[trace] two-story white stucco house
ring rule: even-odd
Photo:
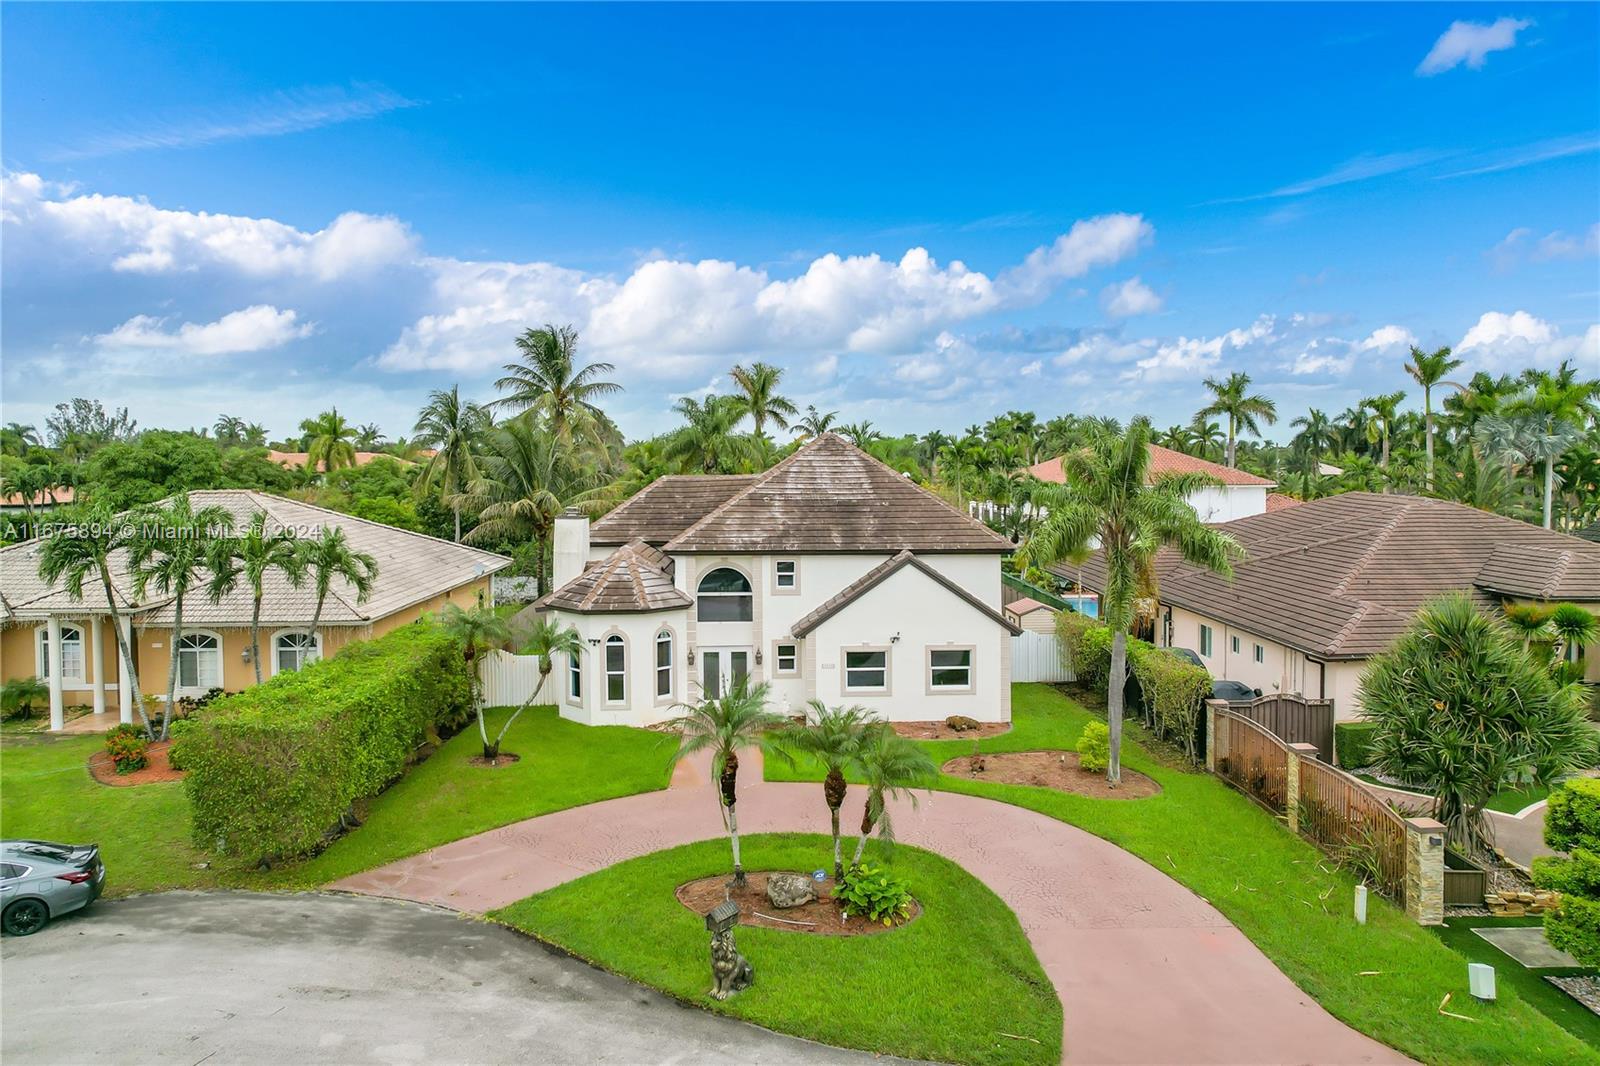
[[[555,535],[555,589],[532,606],[575,628],[588,645],[585,653],[559,664],[559,713],[586,724],[649,724],[682,714],[682,704],[721,694],[738,679],[771,683],[771,709],[797,715],[812,698],[830,705],[858,704],[888,721],[936,720],[960,713],[985,722],[1010,719],[1010,638],[1020,628],[1001,613],[1001,559],[1012,546],[986,527],[832,433],[822,434],[762,475],[662,477],[595,523],[576,511],[560,516]]]

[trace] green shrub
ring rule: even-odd
[[[184,738],[193,731],[195,724],[194,719],[176,719],[169,725],[169,737],[171,741],[168,751],[168,763],[171,769],[181,771],[186,768],[185,757]]]
[[[1129,640],[1130,668],[1140,684],[1147,717],[1161,737],[1181,744],[1193,759],[1199,724],[1206,700],[1212,694],[1212,678],[1207,670],[1179,658],[1168,651],[1138,640]]]
[[[126,774],[145,768],[148,761],[147,756],[149,743],[144,731],[140,727],[130,724],[119,724],[105,734],[105,745],[118,774]]]
[[[1084,615],[1071,611],[1061,611],[1057,619],[1057,633],[1071,669],[1080,682],[1100,692],[1105,692],[1110,665],[1111,635],[1107,627]]]
[[[1363,720],[1337,723],[1334,728],[1336,761],[1337,765],[1348,770],[1361,769],[1372,765],[1374,757],[1374,745],[1378,726],[1376,722]]]
[[[432,624],[407,625],[377,640],[352,643],[335,656],[213,703],[185,736],[181,748],[196,843],[247,864],[280,861],[312,853],[339,831],[354,801],[378,793],[401,774],[411,754],[438,723],[458,720],[469,712],[472,686],[461,648]]]
[[[1534,860],[1533,875],[1537,885],[1563,893],[1560,908],[1545,914],[1544,925],[1550,944],[1569,953],[1586,966],[1600,966],[1600,778],[1574,778],[1550,795],[1545,822],[1545,841],[1550,847],[1570,853],[1568,857],[1545,857]]]
[[[869,921],[888,926],[908,917],[912,898],[907,883],[882,868],[865,862],[850,868],[836,887],[832,897],[842,904],[844,918],[863,914]]]
[[[1107,769],[1109,762],[1109,727],[1096,719],[1085,724],[1076,745],[1076,750],[1079,756],[1079,768],[1087,772],[1101,773]]]

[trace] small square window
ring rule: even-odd
[[[776,648],[776,672],[780,674],[793,674],[798,672],[798,645],[793,643],[777,643]]]
[[[1241,651],[1241,642],[1239,636],[1233,636],[1231,639],[1231,649],[1232,653],[1237,654]]]
[[[792,560],[782,560],[775,563],[776,588],[784,590],[794,590],[797,586],[797,563]]]
[[[848,651],[845,655],[845,687],[849,690],[879,690],[887,688],[887,652],[882,650],[872,651]]]
[[[1260,644],[1254,644],[1254,659],[1256,663],[1264,663],[1264,647]]]

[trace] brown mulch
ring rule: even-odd
[[[1004,734],[1011,730],[1011,723],[979,723],[977,728],[960,731],[952,729],[942,720],[935,721],[905,722],[892,723],[893,730],[900,736],[915,740],[939,740],[964,739],[977,740]]]
[[[172,768],[168,760],[168,750],[173,742],[169,740],[151,743],[147,750],[147,765],[142,769],[125,774],[118,774],[109,753],[103,749],[96,752],[89,759],[88,768],[95,780],[102,784],[117,787],[182,780],[183,772]]]
[[[772,906],[766,894],[767,872],[747,872],[747,889],[726,896],[739,904],[741,925],[823,935],[848,936],[886,932],[915,920],[921,913],[921,906],[913,899],[910,917],[892,928],[870,922],[859,916],[846,920],[830,895],[832,880],[814,884],[819,899],[801,906],[780,910]],[[680,903],[702,917],[724,901],[731,874],[722,874],[679,885],[675,894]],[[774,917],[796,922],[813,924],[789,924]]]
[[[973,773],[971,756],[961,756],[948,761],[940,768],[947,774],[1003,783],[1045,787],[1092,798],[1113,799],[1145,798],[1161,793],[1161,786],[1147,775],[1123,767],[1121,785],[1113,790],[1102,773],[1091,773],[1079,770],[1077,753],[1056,751],[1034,751],[1011,753],[984,753],[979,756],[984,770]]]
[[[520,760],[520,756],[514,753],[501,751],[495,760],[486,759],[481,755],[473,756],[468,759],[470,765],[482,768],[497,768],[515,763]]]

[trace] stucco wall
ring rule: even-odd
[[[1203,522],[1220,523],[1264,513],[1266,509],[1267,488],[1263,486],[1223,486],[1202,489],[1190,494],[1187,499]]]
[[[46,626],[42,623],[23,623],[0,631],[0,682],[31,676],[43,677],[37,652],[39,636]],[[77,626],[83,630],[85,670],[81,685],[74,680],[62,687],[66,705],[90,704],[92,700],[92,686],[97,676],[92,651],[92,621],[88,619],[63,619],[64,624]],[[114,707],[114,690],[120,675],[117,646],[109,618],[101,620],[102,658],[100,676],[105,677],[110,705]]]

